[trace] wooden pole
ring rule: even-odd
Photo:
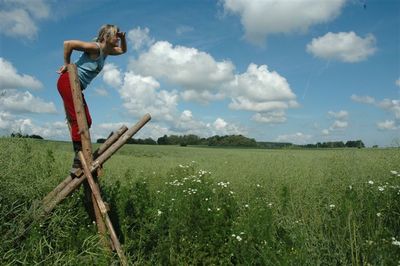
[[[92,150],[90,134],[85,111],[83,97],[77,72],[77,68],[75,64],[69,64],[67,67],[68,71],[71,90],[72,94],[73,102],[81,140],[82,146],[82,152],[85,159],[88,165],[91,165],[93,159],[92,154]],[[95,202],[96,200],[95,196],[93,192],[85,191],[87,198],[91,198],[94,213],[99,233],[104,237],[106,236],[106,227],[103,220],[101,216],[101,211],[98,206]],[[106,242],[103,238],[103,242],[106,243]]]

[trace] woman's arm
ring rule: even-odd
[[[71,63],[70,62],[72,51],[75,50],[81,51],[89,53],[89,54],[94,53],[98,54],[99,50],[98,46],[93,42],[85,42],[77,40],[66,40],[68,41],[64,41],[64,64],[57,72],[60,74],[65,72],[66,70],[66,66]]]

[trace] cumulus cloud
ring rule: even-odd
[[[374,54],[376,50],[376,46],[375,45],[376,41],[375,37],[371,34],[369,34],[364,38],[358,36],[353,32],[344,32],[334,33],[330,32],[319,38],[314,38],[311,43],[307,44],[307,51],[317,57],[330,60],[336,60],[349,63],[353,63],[365,60],[370,56]]]
[[[117,66],[111,63],[108,63],[104,65],[102,73],[103,77],[104,82],[114,88],[117,88],[121,86],[122,82],[121,73]]]
[[[46,123],[42,125],[35,124],[31,119],[26,118],[22,118],[8,112],[0,111],[0,135],[9,135],[12,133],[18,133],[32,135],[39,135],[43,137],[52,139],[57,138],[69,139],[69,135],[66,123],[62,122],[56,122]]]
[[[46,102],[42,99],[34,96],[28,91],[23,92],[19,92],[15,90],[5,90],[1,92],[0,101],[0,110],[7,111],[15,113],[56,113],[56,108],[53,102]]]
[[[164,90],[159,90],[160,85],[159,82],[150,76],[144,76],[138,75],[131,71],[124,74],[124,80],[122,85],[118,90],[119,93],[123,101],[123,106],[127,109],[130,114],[140,117],[146,113],[151,113],[154,120],[163,120],[172,121],[176,112],[176,107],[178,103],[178,95],[176,91],[171,92]]]
[[[344,110],[341,110],[337,112],[331,111],[328,112],[328,116],[332,119],[334,120],[328,129],[324,129],[321,131],[322,135],[326,135],[325,136],[329,135],[334,131],[340,131],[346,129],[349,125],[347,119],[348,121],[349,114],[348,112]]]
[[[328,1],[312,0],[283,1],[267,0],[263,1],[245,0],[219,0],[223,5],[224,10],[228,13],[239,15],[245,31],[245,38],[249,41],[258,45],[262,44],[268,35],[277,33],[302,32],[306,31],[310,26],[321,23],[325,23],[334,19],[340,14],[341,9],[347,0],[332,0]]]
[[[131,61],[129,68],[142,75],[163,79],[173,84],[176,84],[186,91],[191,92],[183,95],[187,99],[195,99],[206,102],[211,98],[219,98],[217,91],[223,84],[233,79],[233,75],[234,65],[229,61],[217,61],[207,53],[198,50],[194,48],[190,48],[182,46],[174,46],[168,42],[164,41],[160,41],[153,44],[147,52],[140,54],[138,59]]]
[[[134,50],[139,50],[143,48],[146,48],[150,46],[154,43],[154,39],[149,36],[150,30],[146,27],[142,30],[140,26],[136,28],[129,31],[127,37],[128,39],[131,43]]]
[[[42,83],[35,78],[29,75],[23,74],[18,74],[17,71],[10,61],[8,61],[1,57],[0,58],[0,89],[15,89],[19,88],[34,89],[39,89],[43,87]]]
[[[303,132],[296,132],[298,133],[290,134],[286,134],[278,136],[276,139],[277,142],[286,142],[303,145],[304,144],[306,144],[311,140],[312,136],[312,135],[301,133]]]
[[[29,1],[17,0],[11,1],[5,0],[7,1],[2,1],[2,9],[0,12],[0,32],[8,36],[16,37],[20,37],[30,39],[36,38],[38,30],[37,22],[41,19],[45,19],[49,17],[50,13],[50,8],[46,1],[42,0],[33,0]]]
[[[382,122],[378,122],[377,125],[378,129],[383,130],[395,130],[399,128],[396,126],[396,122],[393,120],[386,120]]]
[[[254,64],[250,64],[246,72],[235,76],[235,79],[226,86],[226,90],[230,92],[232,102],[228,106],[234,110],[244,110],[258,112],[252,119],[258,122],[271,123],[282,122],[286,120],[284,116],[284,110],[290,108],[294,108],[299,106],[296,100],[296,96],[292,91],[286,79],[274,71],[270,71],[266,65],[258,66]]]

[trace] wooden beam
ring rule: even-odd
[[[96,158],[94,163],[90,167],[91,172],[95,171],[98,167],[104,163],[118,150],[125,144],[128,139],[129,139],[141,129],[151,118],[150,114],[146,114],[143,118],[128,130],[113,144],[106,150],[108,152],[104,152],[97,158]],[[69,195],[76,189],[80,186],[80,184],[87,178],[80,169],[79,175],[71,180],[62,190],[49,200],[47,204],[43,205],[43,209],[45,213],[51,212],[58,203],[59,203]]]
[[[124,125],[123,126],[116,131],[117,132],[112,132],[111,136],[103,143],[100,146],[94,153],[94,158],[97,158],[100,154],[106,150],[124,133],[129,129]],[[47,205],[55,196],[63,190],[66,185],[70,183],[73,179],[71,175],[68,175],[60,184],[43,198],[42,203],[43,205]],[[77,169],[74,173],[72,173],[75,177],[79,177],[83,174],[81,169]]]

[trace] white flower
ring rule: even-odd
[[[249,205],[247,204],[243,205],[247,208],[249,208]]]
[[[391,174],[396,175],[398,174],[398,172],[393,170],[389,172],[391,172]]]
[[[349,189],[352,190],[353,186],[352,188],[352,185],[349,185]]]
[[[371,180],[367,182],[369,183],[367,184],[373,185],[375,183]]]
[[[162,211],[158,210],[157,214],[158,214],[159,217],[162,213]]]
[[[330,204],[329,206],[331,209],[335,208],[335,205],[334,204]]]
[[[385,190],[384,187],[380,186],[378,186],[378,190],[380,191],[384,191]]]
[[[396,238],[392,237],[392,244],[396,246],[399,246],[400,248],[400,241],[395,239]]]
[[[381,217],[382,214],[379,212],[377,213],[376,214],[377,217]]]
[[[243,239],[239,236],[236,236],[236,238],[239,242],[240,241]]]

